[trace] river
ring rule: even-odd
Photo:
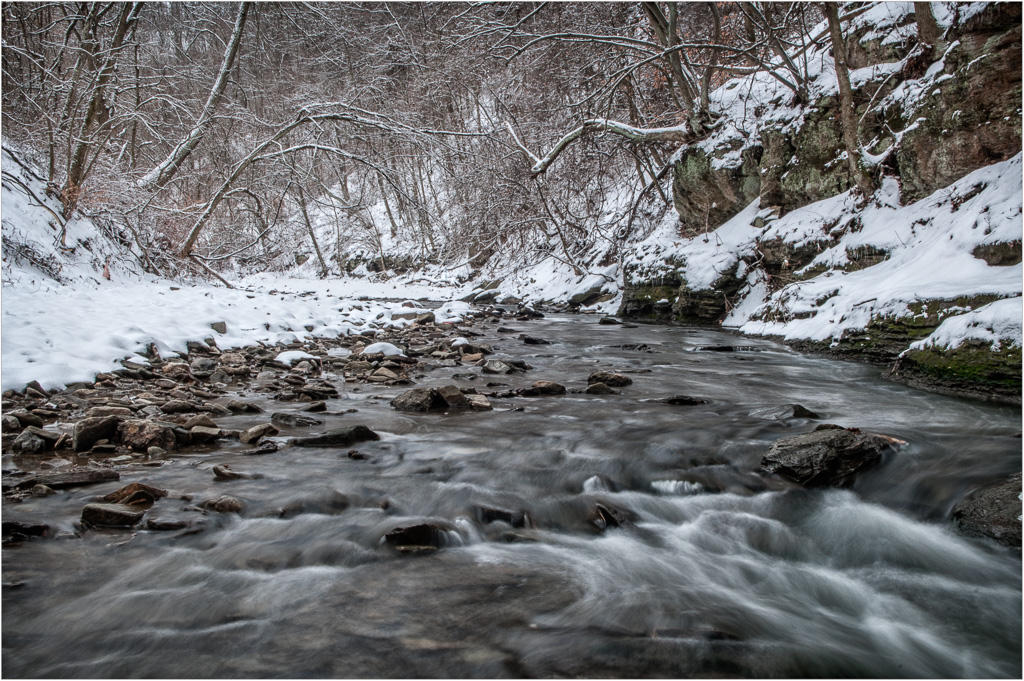
[[[494,399],[494,412],[398,413],[387,404],[402,388],[347,384],[331,408],[318,430],[360,423],[382,434],[382,440],[356,446],[365,459],[350,459],[345,450],[286,448],[266,456],[246,456],[240,443],[174,455],[115,481],[3,507],[7,517],[56,523],[59,537],[3,548],[3,675],[10,677],[753,677],[1021,677],[1021,553],[959,533],[948,520],[953,505],[972,490],[1021,469],[1021,409],[921,392],[883,379],[875,367],[804,355],[771,341],[669,326],[607,326],[588,316],[557,315],[529,322],[491,322],[477,339],[534,367],[521,375],[451,379],[479,369],[444,366],[422,371],[418,385],[456,384],[484,391],[489,380],[524,387],[541,378],[582,389],[590,372],[603,368],[626,372],[635,382],[616,394]],[[806,490],[758,475],[760,458],[774,439],[827,422],[891,435],[910,443],[845,490]],[[202,532],[90,531],[74,536],[74,523],[89,500],[134,480],[171,490],[148,515],[187,515],[194,501],[228,493],[247,502],[243,514],[209,514]],[[381,542],[385,532],[425,521],[447,528],[445,547],[424,555],[401,555]],[[485,520],[481,507],[528,515],[525,528]],[[593,522],[596,503],[633,519],[617,528]],[[268,413],[218,418],[220,427],[241,428],[267,420]],[[225,463],[258,479],[215,481],[211,466]],[[773,410],[797,402],[820,418],[771,418]],[[269,411],[297,411],[301,406],[243,393]],[[708,401],[694,406],[672,406],[659,400],[682,393]],[[551,345],[526,345],[499,325],[549,340]],[[734,353],[700,349],[721,345],[745,346]],[[278,439],[310,432],[293,427]]]

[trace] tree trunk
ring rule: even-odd
[[[301,185],[297,185],[297,192],[298,200],[307,230],[315,250],[321,269],[321,278],[325,278],[330,270],[325,262],[311,223],[309,218],[303,191]]]
[[[932,53],[942,45],[941,32],[933,15],[930,2],[913,2],[918,31],[919,44],[926,45],[932,48]]]
[[[841,120],[845,145],[847,149],[849,172],[851,178],[864,198],[873,194],[875,187],[872,178],[865,170],[862,164],[852,90],[849,75],[846,44],[842,33],[837,4],[829,3],[822,3],[822,9],[828,20],[840,97]]]

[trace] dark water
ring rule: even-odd
[[[122,481],[4,507],[5,517],[55,522],[69,535],[84,503],[136,479],[168,489],[148,517],[198,517],[179,496],[237,495],[248,503],[242,516],[209,514],[205,531],[195,534],[109,531],[28,543],[3,550],[3,674],[21,677],[517,677],[528,676],[1021,677],[1021,561],[1019,553],[956,533],[947,520],[952,506],[972,490],[1021,468],[1021,410],[923,393],[878,378],[876,368],[800,355],[780,345],[713,332],[653,326],[630,329],[598,325],[594,317],[556,317],[512,326],[555,343],[535,347],[492,329],[481,339],[535,367],[525,374],[455,382],[483,390],[488,379],[523,387],[541,378],[580,388],[595,369],[633,370],[634,384],[611,396],[580,395],[495,401],[495,412],[446,414],[399,414],[386,403],[400,389],[350,385],[330,410],[357,408],[359,413],[329,416],[324,428],[363,423],[383,434],[381,441],[356,446],[368,459],[352,460],[344,450],[290,448],[265,456],[242,456],[243,445],[173,456],[161,467],[122,473]],[[811,430],[823,420],[907,439],[909,446],[860,479],[852,490],[803,491],[757,475],[759,459],[774,438]],[[381,544],[386,531],[426,520],[447,528],[447,547],[431,555],[404,556]],[[596,502],[634,516],[635,526],[598,530],[590,520]],[[533,528],[480,522],[480,506],[528,513]],[[822,419],[765,419],[760,410],[798,402]],[[215,483],[211,467],[222,462],[261,479]],[[445,384],[465,367],[426,370],[419,385]],[[708,399],[708,404],[681,408],[655,401],[679,393]],[[761,352],[701,352],[696,347],[722,344],[754,346]],[[265,420],[265,416],[219,418],[220,427],[243,427]],[[300,405],[264,403],[268,410],[296,410]],[[644,343],[653,353],[617,346]]]

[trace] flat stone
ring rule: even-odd
[[[349,427],[332,430],[317,436],[290,439],[289,444],[302,447],[329,447],[333,446],[346,447],[360,442],[381,440],[380,436],[366,426],[360,425],[349,426]]]
[[[42,428],[44,424],[42,419],[39,416],[35,415],[24,409],[19,409],[9,412],[9,415],[14,417],[18,420],[22,427],[34,426]]]
[[[116,471],[102,468],[86,468],[60,473],[41,474],[30,476],[18,482],[17,489],[28,489],[40,483],[54,489],[63,489],[118,480],[120,476]]]
[[[271,416],[271,421],[275,424],[283,426],[296,427],[306,427],[320,425],[324,422],[318,418],[283,412],[274,412]]]
[[[264,411],[260,407],[254,404],[235,399],[230,399],[224,406],[233,413],[256,413]]]
[[[86,413],[86,417],[94,417],[117,416],[130,418],[133,414],[132,410],[126,407],[110,406],[97,406],[89,409]]]
[[[183,400],[177,399],[175,400],[171,400],[161,405],[160,404],[160,409],[166,414],[191,413],[198,411],[198,406]]]
[[[85,524],[91,526],[116,527],[130,527],[136,524],[143,518],[145,511],[121,504],[99,503],[85,505],[82,511],[81,521]]]
[[[223,434],[221,429],[216,427],[199,426],[192,427],[189,432],[190,432],[194,443],[201,444],[220,438]]]
[[[849,429],[829,429],[780,438],[773,443],[761,461],[762,471],[775,474],[809,487],[819,486],[844,487],[852,485],[857,475],[880,462],[882,454],[893,450],[906,443],[891,437]]]
[[[500,360],[488,360],[482,367],[482,372],[488,374],[497,374],[499,375],[512,373],[515,369],[511,364]]]
[[[217,428],[217,425],[210,416],[204,413],[205,414],[198,414],[189,418],[183,425],[182,427],[188,430],[190,430],[196,426],[202,426],[210,428]]]

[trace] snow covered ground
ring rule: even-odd
[[[3,157],[2,220],[4,245],[3,284],[0,300],[2,348],[0,383],[2,389],[19,388],[36,379],[46,388],[58,388],[72,382],[93,380],[96,373],[119,368],[122,358],[146,365],[145,346],[154,342],[163,355],[186,350],[186,342],[214,338],[221,349],[259,343],[289,342],[309,337],[359,333],[367,329],[408,325],[412,321],[392,318],[394,313],[412,311],[401,304],[407,299],[446,303],[434,312],[439,321],[456,321],[471,308],[467,303],[447,302],[466,294],[460,289],[413,282],[411,277],[384,282],[354,278],[330,281],[291,278],[283,275],[254,275],[236,283],[237,288],[229,289],[217,283],[170,281],[138,273],[116,244],[89,220],[75,219],[63,226],[57,201],[46,198],[42,182],[5,152]],[[226,333],[220,334],[210,326],[218,322],[226,323]],[[360,299],[398,299],[393,302]]]

